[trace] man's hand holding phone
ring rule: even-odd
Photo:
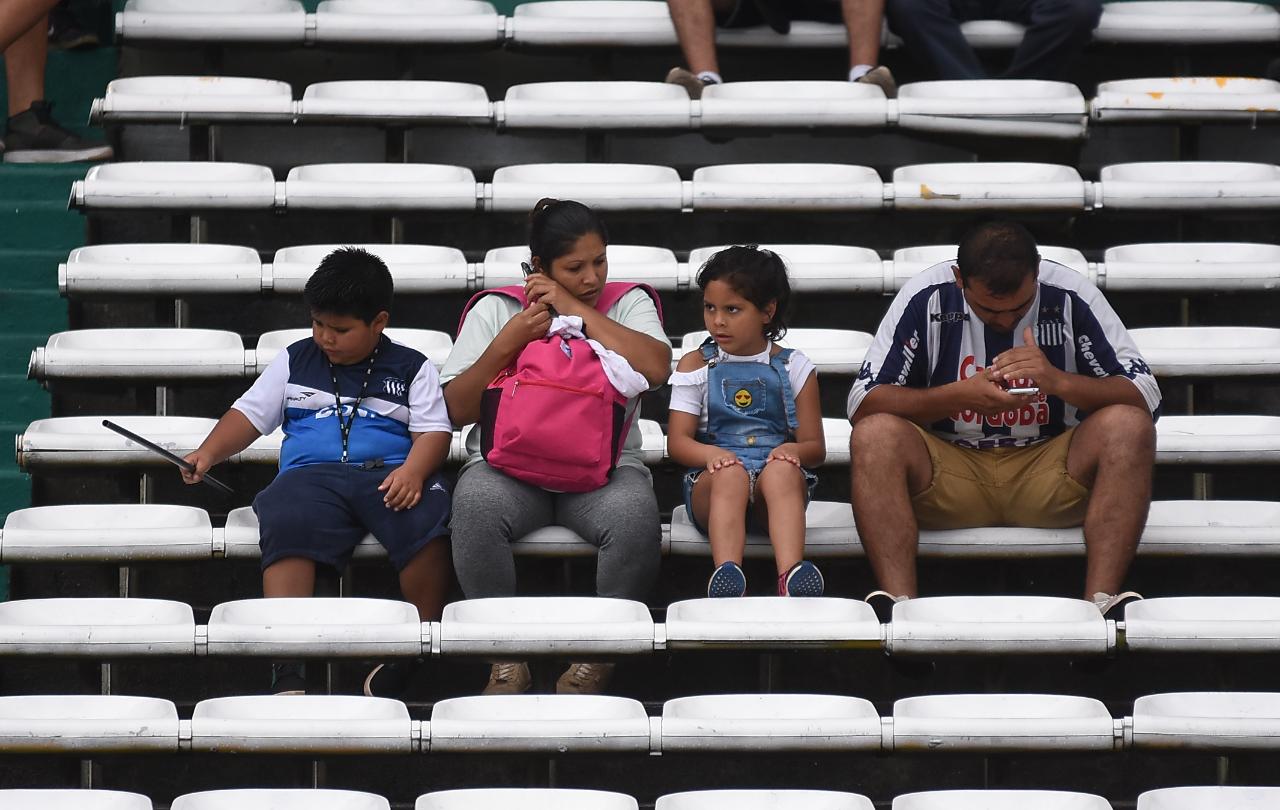
[[[1032,380],[1033,384],[1029,386],[1009,389],[1010,394],[1037,395],[1041,393],[1052,394],[1064,372],[1052,365],[1036,343],[1033,331],[1029,326],[1023,330],[1024,345],[1005,351],[993,358],[988,370],[996,381],[1005,386],[1011,385],[1015,381]]]

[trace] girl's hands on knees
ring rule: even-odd
[[[549,308],[545,303],[531,303],[528,307],[510,319],[503,327],[494,342],[502,341],[510,354],[515,355],[530,343],[546,336],[551,320]]]
[[[773,449],[766,460],[766,464],[775,461],[781,461],[790,463],[797,467],[802,467],[799,455],[799,446],[795,443],[784,443]]]
[[[395,511],[400,511],[413,508],[421,499],[423,480],[418,476],[405,470],[403,466],[391,472],[378,487],[379,491],[385,492],[384,503],[387,507]]]
[[[708,473],[714,474],[717,470],[736,465],[741,464],[740,459],[733,453],[717,449],[717,453],[712,456],[707,462],[706,467]]]

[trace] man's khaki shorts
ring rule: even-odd
[[[1074,428],[1050,440],[1028,447],[980,450],[958,447],[915,425],[924,440],[932,461],[933,477],[930,487],[911,498],[919,528],[937,530],[1000,526],[1058,528],[1078,526],[1083,523],[1090,491],[1067,474],[1066,461]]]

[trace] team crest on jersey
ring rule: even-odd
[[[384,393],[398,397],[404,397],[406,390],[406,383],[402,380],[390,377],[383,380]]]
[[[1037,323],[1035,331],[1036,343],[1040,346],[1060,346],[1064,344],[1066,337],[1066,330],[1065,323],[1060,320],[1042,320]]]
[[[740,389],[734,393],[734,404],[741,409],[749,408],[754,400],[750,392],[745,389]]]

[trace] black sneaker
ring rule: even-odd
[[[307,686],[304,664],[296,661],[272,663],[272,672],[271,695],[305,695]]]
[[[48,42],[51,48],[62,50],[86,50],[98,47],[100,43],[99,37],[93,31],[83,28],[76,16],[70,9],[67,0],[63,0],[49,12]]]
[[[1105,619],[1120,621],[1124,619],[1125,605],[1144,599],[1141,595],[1133,591],[1125,591],[1114,595],[1103,592],[1096,592],[1091,599]]]
[[[112,146],[83,138],[59,125],[52,117],[50,103],[38,100],[27,110],[9,118],[5,138],[4,161],[8,163],[60,163],[109,160],[113,155]]]
[[[406,659],[376,665],[365,678],[363,686],[363,694],[372,697],[399,698],[407,692],[423,663],[422,659]]]

